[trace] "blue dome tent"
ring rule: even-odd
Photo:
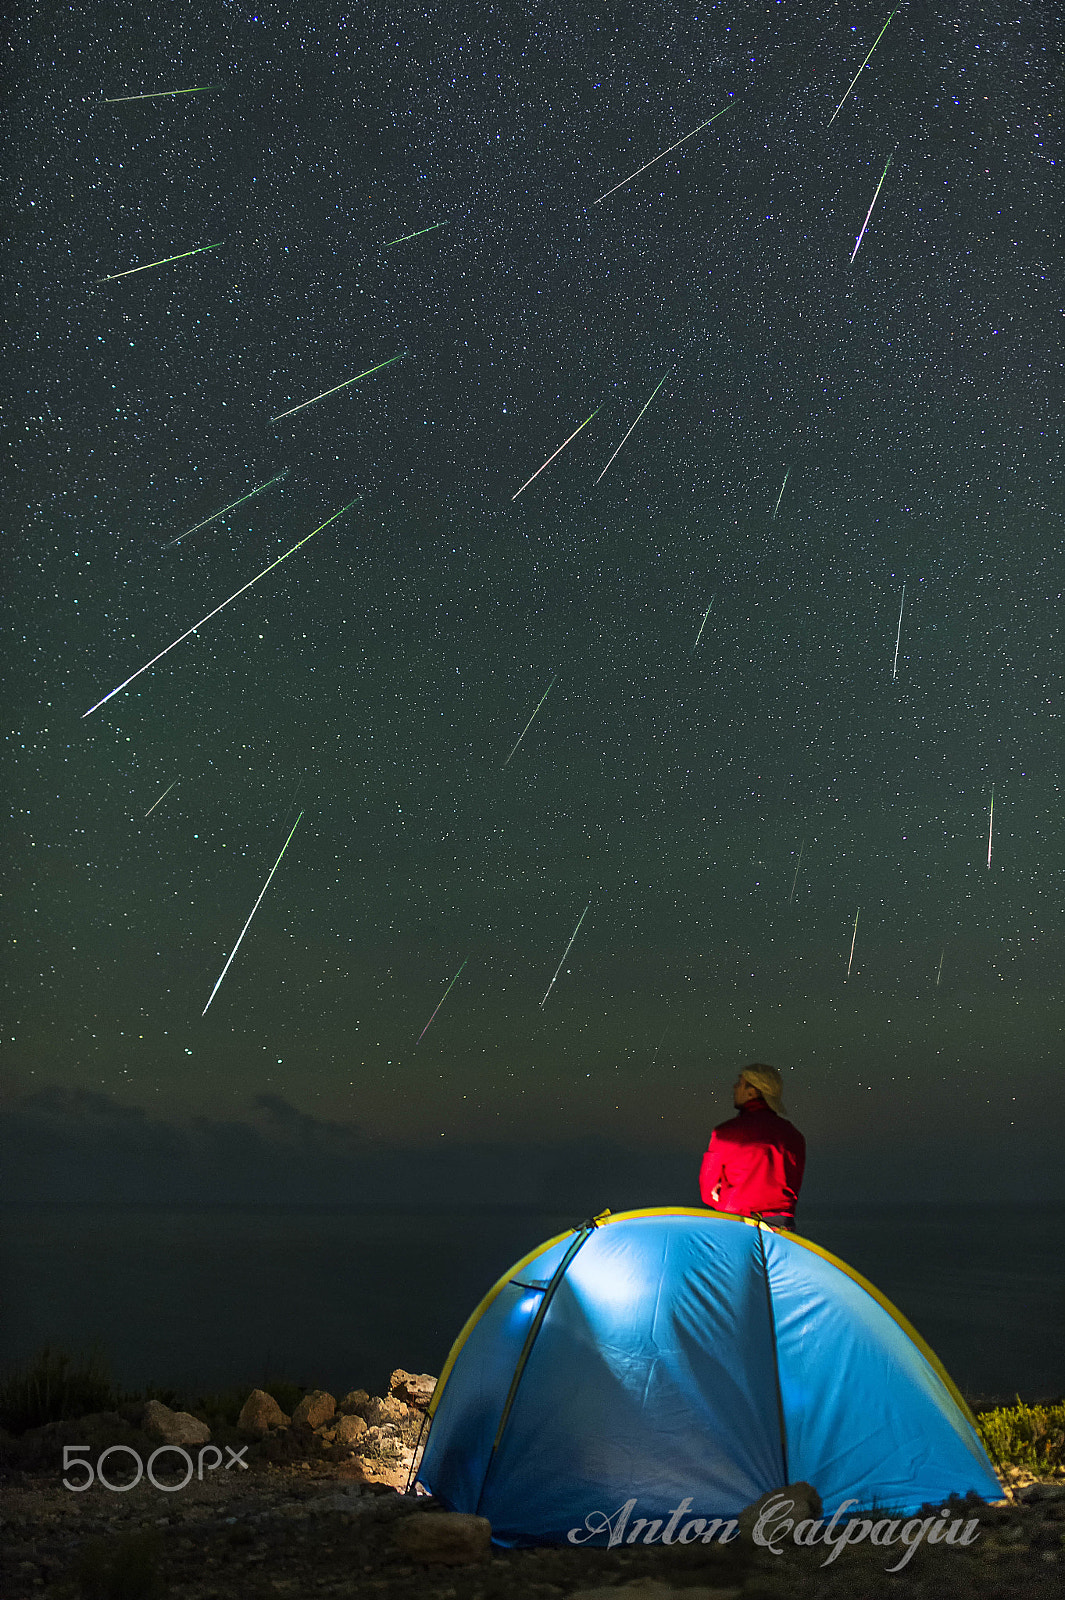
[[[884,1297],[850,1268],[807,1240],[751,1220],[686,1207],[605,1214],[535,1249],[499,1280],[473,1313],[451,1351],[429,1407],[430,1427],[417,1481],[452,1509],[486,1516],[500,1545],[632,1543],[634,1527],[687,1542],[716,1519],[729,1519],[768,1490],[805,1479],[820,1492],[827,1516],[848,1500],[903,1515],[953,1494],[998,1498],[1002,1492],[965,1402],[933,1353]],[[674,1513],[681,1504],[689,1521],[681,1528]]]

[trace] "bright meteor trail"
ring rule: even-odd
[[[600,406],[587,418],[578,427],[534,473],[511,498],[513,502],[557,456],[597,414]]]
[[[990,869],[992,854],[993,817],[994,803],[994,787],[992,784],[991,793],[989,820],[987,865]]]
[[[121,103],[163,97],[168,97],[205,92],[217,86],[211,85],[165,91],[160,91],[120,97],[107,98],[102,103],[106,104]]]
[[[174,780],[148,809],[144,815],[146,818],[152,812],[171,791],[180,780]]]
[[[186,631],[84,713],[82,720],[123,690],[139,676],[250,588],[304,545],[333,521],[342,515],[362,497],[357,496],[273,562],[245,584],[232,595]]]
[[[885,179],[895,151],[889,156],[882,173],[876,189],[861,231],[858,236],[849,264],[853,263],[865,233],[880,190]]]
[[[731,109],[733,102],[730,103],[692,130],[671,146],[661,152],[634,172],[597,198],[592,204],[598,204],[678,148],[697,133]]]
[[[425,1033],[431,1025],[437,1014],[468,961],[468,956],[449,983],[441,999],[429,1020],[415,1042],[415,1047],[419,1044]]]
[[[675,362],[660,381],[645,404],[603,469],[596,481],[597,484],[605,474],[628,438],[637,425],[659,391],[675,368]]]
[[[860,906],[856,912],[852,937],[852,944],[850,950],[850,954],[846,976],[849,980],[852,965],[855,946],[857,926]]]
[[[275,863],[268,876],[236,943],[233,948],[202,1012],[201,1017],[205,1015],[218,991],[257,910],[287,849],[303,815],[302,810],[297,817],[290,833]]]
[[[559,964],[540,1004],[542,1010],[546,1002],[576,938],[580,928],[591,902],[589,901],[583,910]]]
[[[897,676],[897,662],[901,637],[901,630],[905,597],[905,582],[902,587],[902,594],[901,599],[896,642],[893,666],[893,681],[895,681]]]
[[[694,644],[692,648],[692,653],[694,653],[700,641],[704,629],[715,599],[716,599],[716,594],[712,599],[705,612]]]
[[[108,275],[95,281],[101,283],[111,281],[161,265],[167,264],[211,250],[219,248],[224,241],[219,242],[177,254],[168,258],[164,258],[113,274]]]
[[[275,422],[315,403],[319,400],[335,393],[364,377],[384,368],[403,358],[407,352],[402,352],[397,355],[362,372],[307,401],[302,402],[286,411],[271,418],[270,422]]]
[[[858,70],[841,100],[827,126],[831,126],[854,86],[857,80],[890,24],[899,7],[896,7],[891,13]]]
[[[556,674],[541,698],[516,742],[503,764],[503,769],[507,765],[517,750],[525,735],[557,680]]]
[[[419,237],[429,232],[443,227],[449,225],[449,220],[445,220],[384,243],[380,248],[388,248],[398,243]]]
[[[167,542],[164,548],[168,548],[179,543],[190,535],[226,514],[230,511],[254,496],[262,492],[286,476],[288,472],[287,468],[267,482],[255,488],[194,526],[182,534]]]
[[[775,520],[790,473],[790,466],[786,471],[785,475],[777,501],[775,505],[771,520]]]

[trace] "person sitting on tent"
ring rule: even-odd
[[[701,1165],[699,1182],[703,1204],[714,1210],[742,1216],[758,1215],[771,1226],[792,1228],[805,1165],[805,1139],[787,1118],[782,1101],[782,1078],[774,1067],[756,1063],[742,1069],[733,1088],[733,1101],[740,1114],[714,1128]]]

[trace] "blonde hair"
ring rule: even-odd
[[[755,1063],[742,1069],[740,1077],[756,1091],[777,1115],[787,1116],[782,1100],[782,1076],[776,1068],[762,1063]]]

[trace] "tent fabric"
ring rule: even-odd
[[[729,1519],[767,1491],[803,1479],[818,1488],[828,1516],[848,1499],[903,1515],[953,1494],[998,1498],[1002,1491],[964,1402],[938,1361],[888,1301],[843,1263],[800,1237],[745,1219],[689,1208],[663,1208],[601,1217],[532,1251],[494,1286],[460,1333],[432,1398],[430,1429],[417,1480],[449,1508],[486,1516],[498,1545],[606,1544],[626,1518],[643,1519],[645,1541],[657,1520],[677,1537],[676,1508],[685,1500],[692,1517]]]

